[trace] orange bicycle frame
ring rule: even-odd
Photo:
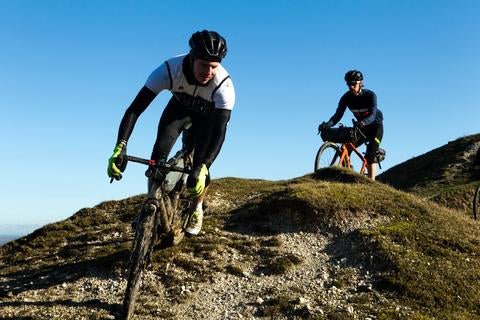
[[[347,168],[351,169],[350,158],[350,154],[349,156],[350,151],[351,151],[355,152],[362,162],[362,166],[360,170],[360,174],[365,174],[366,167],[367,165],[367,161],[365,158],[351,142],[345,142],[347,143],[342,143],[341,148],[341,154],[340,159],[338,164],[343,167],[347,167]]]

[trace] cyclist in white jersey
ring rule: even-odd
[[[201,230],[203,219],[203,201],[205,197],[210,179],[209,169],[217,156],[224,141],[227,126],[235,100],[235,93],[232,81],[228,73],[220,64],[227,52],[226,40],[216,32],[204,30],[193,34],[189,41],[190,53],[171,58],[163,63],[151,73],[146,82],[126,111],[120,124],[116,146],[113,153],[108,162],[108,177],[120,179],[127,162],[122,160],[126,153],[126,146],[135,124],[139,116],[162,90],[169,90],[173,95],[164,110],[160,119],[156,141],[150,158],[159,161],[165,161],[179,135],[188,123],[192,124],[190,131],[194,141],[193,173],[187,178],[187,188],[190,195],[196,198],[197,204],[189,219],[185,231],[192,235],[197,235]],[[150,167],[145,174],[149,177],[149,187],[152,179],[161,180],[165,176],[161,170]]]

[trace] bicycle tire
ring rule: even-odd
[[[320,170],[319,169],[335,165],[336,161],[340,159],[341,153],[340,149],[336,143],[331,142],[327,142],[323,143],[321,147],[320,147],[315,158],[314,171]]]
[[[149,206],[142,211],[135,235],[130,258],[130,263],[127,286],[123,303],[123,308],[122,319],[129,320],[134,313],[135,303],[138,295],[142,274],[145,267],[154,241],[155,221],[155,206]]]
[[[186,180],[180,179],[175,186],[172,193],[170,193],[169,198],[170,202],[169,202],[172,215],[170,223],[171,227],[170,235],[172,240],[170,245],[176,245],[180,243],[183,239],[185,235],[185,228],[189,218],[190,214],[193,210],[192,206],[193,202],[191,197],[182,197],[185,186]],[[193,162],[193,157],[191,153],[185,157],[185,162],[182,164],[191,166]]]
[[[480,186],[478,186],[474,194],[473,203],[473,216],[476,221],[477,218],[480,214]]]

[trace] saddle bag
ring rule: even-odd
[[[380,148],[379,148],[376,153],[376,157],[375,158],[377,163],[379,163],[384,160],[386,155],[386,151],[384,149]]]

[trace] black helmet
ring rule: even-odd
[[[344,78],[347,83],[360,81],[363,80],[363,76],[361,72],[357,70],[351,70],[346,73]]]
[[[189,44],[191,48],[190,52],[193,59],[201,58],[201,59],[209,61],[219,62],[226,56],[227,50],[226,40],[216,32],[212,31],[203,30],[203,31],[194,33],[189,40]]]

